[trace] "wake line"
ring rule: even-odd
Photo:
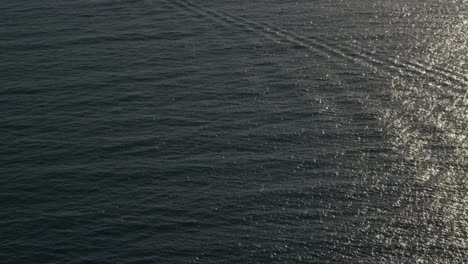
[[[325,44],[318,42],[312,42],[308,39],[285,30],[278,28],[274,28],[269,25],[251,21],[242,17],[217,11],[212,10],[201,5],[197,5],[190,1],[185,1],[186,4],[198,9],[204,10],[208,14],[230,22],[254,32],[258,33],[260,32],[269,34],[275,37],[280,37],[284,40],[302,47],[310,49],[328,58],[332,55],[336,58],[344,58],[353,62],[360,59],[346,54]],[[360,60],[359,64],[363,64],[375,71],[382,71],[366,62],[367,61]],[[177,2],[181,2],[181,0],[176,0]],[[325,48],[328,52],[324,51]]]
[[[333,53],[335,58],[345,58],[353,62],[359,59],[341,52],[340,51],[329,47],[325,44],[313,42],[309,43],[303,42],[308,40],[308,39],[294,35],[290,32],[279,29],[274,29],[246,19],[241,17],[236,18],[232,15],[224,14],[187,1],[174,0],[181,6],[185,7],[186,9],[196,11],[198,14],[202,10],[206,16],[216,21],[225,23],[226,22],[239,27],[242,27],[249,31],[259,34],[281,44],[284,41],[312,50],[329,59]],[[364,64],[368,67],[377,72],[382,70],[360,59],[360,64]],[[328,52],[322,50],[327,48]],[[278,39],[279,36],[282,40]]]
[[[195,13],[208,18],[222,25],[227,28],[231,28],[232,24],[242,27],[246,27],[246,25],[242,24],[241,24],[237,21],[228,19],[224,17],[220,16],[215,16],[211,15],[205,11],[203,11],[203,9],[192,6],[182,1],[175,0],[173,1],[167,1],[171,4],[176,5],[179,7],[182,7],[189,11],[193,11]],[[284,43],[274,38],[267,34],[262,33],[264,32],[259,32],[261,36],[279,44],[284,44]],[[254,30],[250,28],[246,28],[246,30],[250,31],[254,31]],[[174,2],[178,3],[174,4]]]
[[[422,75],[429,73],[431,74],[433,78],[437,79],[441,76],[445,77],[451,83],[444,83],[450,85],[457,85],[464,86],[468,84],[468,78],[460,73],[455,73],[442,69],[438,69],[427,63],[422,62],[414,60],[407,62],[398,62],[394,59],[381,59],[387,62],[394,65],[396,67],[400,67],[412,70]],[[355,43],[351,43],[350,46],[353,50],[358,49],[363,53],[374,54],[365,48],[360,45]],[[366,55],[371,57],[372,55]]]
[[[373,54],[359,45],[351,45],[351,47],[339,45],[334,45],[338,47],[338,48],[334,48],[324,43],[326,40],[315,37],[307,37],[301,36],[289,31],[276,27],[274,30],[288,34],[302,40],[309,41],[313,39],[315,44],[322,46],[333,52],[344,53],[340,56],[347,56],[343,49],[350,53],[376,64],[379,65],[391,64],[393,66],[388,66],[395,70],[400,71],[400,68],[406,69],[407,73],[413,72],[419,75],[431,74],[432,78],[439,80],[440,74],[450,80],[450,83],[444,83],[448,85],[458,85],[465,86],[468,82],[468,78],[461,74],[449,73],[443,70],[435,69],[430,65],[425,64],[421,62],[398,62],[393,59],[385,59],[381,60],[374,56],[367,54]],[[252,21],[237,15],[211,11],[218,15],[235,17],[247,23],[255,25],[263,29],[271,27],[271,25],[259,22]],[[197,5],[197,7],[207,9],[201,5]],[[358,48],[361,53],[355,53]],[[192,1],[192,5],[196,5]],[[342,48],[341,52],[339,48]]]
[[[278,43],[283,42],[278,39],[279,37],[286,41],[302,47],[310,49],[328,58],[332,56],[338,59],[343,58],[354,63],[360,64],[376,72],[384,73],[386,75],[393,76],[388,70],[383,70],[386,68],[397,73],[402,76],[414,78],[422,76],[427,76],[436,83],[440,83],[452,88],[452,96],[456,97],[460,97],[460,93],[465,93],[465,98],[467,91],[461,87],[467,84],[461,79],[454,76],[450,76],[439,71],[440,75],[437,75],[434,70],[429,69],[423,66],[412,65],[399,62],[395,60],[380,60],[368,54],[370,52],[357,45],[354,48],[338,46],[338,48],[334,48],[326,44],[316,40],[295,34],[295,33],[263,23],[255,22],[236,15],[215,11],[190,1],[174,0],[186,8],[197,12],[198,13],[203,12],[205,16],[216,20],[225,22],[238,27],[242,27],[249,31],[252,31]],[[441,80],[440,74],[450,80]],[[447,93],[447,90],[436,87],[442,92]],[[358,47],[362,52],[356,53]],[[351,55],[346,54],[353,52]],[[460,87],[452,87],[456,85]],[[348,50],[347,52],[342,50]]]
[[[402,63],[395,60],[380,60],[374,56],[367,55],[368,51],[361,47],[358,48],[362,51],[360,53],[356,53],[356,49],[352,47],[345,47],[337,45],[338,48],[331,47],[314,37],[315,41],[311,39],[277,27],[270,29],[271,25],[259,22],[255,22],[236,15],[218,12],[209,9],[201,5],[197,5],[190,1],[188,1],[192,6],[204,9],[204,10],[220,17],[227,16],[232,18],[236,18],[243,21],[248,24],[256,26],[261,30],[273,31],[289,35],[297,40],[305,41],[306,43],[321,47],[338,56],[371,68],[374,72],[377,68],[368,63],[376,64],[378,69],[380,66],[385,66],[398,73],[403,76],[414,77],[418,77],[422,75],[428,76],[436,82],[441,82],[440,76],[434,73],[427,67],[419,67],[423,69],[418,69],[418,66]],[[467,83],[462,79],[441,73],[439,74],[451,80],[448,82],[444,80],[442,83],[452,88],[458,93],[467,92],[463,88]],[[461,87],[452,87],[452,85],[456,85]],[[381,71],[384,69],[379,69],[377,70]],[[360,57],[357,60],[356,57]],[[343,49],[348,51],[343,51]],[[348,55],[350,53],[353,55]],[[387,72],[385,73],[391,75]]]
[[[326,57],[330,57],[330,55],[320,50],[297,39],[288,36],[281,33],[277,31],[273,32],[268,28],[261,27],[260,30],[255,28],[259,26],[257,25],[252,26],[242,22],[238,19],[236,19],[231,16],[223,14],[217,12],[201,6],[194,4],[190,2],[186,2],[175,0],[177,2],[182,6],[189,10],[197,10],[197,13],[203,10],[205,16],[210,18],[216,21],[224,23],[229,23],[232,25],[244,28],[248,31],[253,32],[274,41],[278,43],[282,43],[282,41],[287,41],[290,43],[306,48],[313,50],[316,52],[321,54]],[[283,39],[279,40],[277,36],[279,36]]]

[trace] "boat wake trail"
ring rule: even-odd
[[[293,45],[309,49],[327,58],[341,59],[347,62],[355,63],[369,68],[375,72],[387,76],[395,76],[416,79],[423,78],[430,81],[444,86],[444,92],[457,97],[467,97],[466,87],[468,83],[468,78],[462,74],[450,73],[432,67],[421,62],[404,62],[399,59],[385,58],[380,58],[356,43],[352,43],[348,46],[338,45],[332,46],[319,37],[307,36],[302,36],[290,31],[282,29],[276,26],[262,22],[256,22],[234,14],[212,9],[192,1],[175,0],[174,3],[187,10],[214,20],[224,25],[229,25],[255,33],[274,41],[278,43],[289,43]]]

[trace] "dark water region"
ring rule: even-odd
[[[1,141],[0,156],[0,255],[1,263],[468,263],[468,198],[467,163],[468,3],[464,1],[415,0],[370,1],[198,0],[67,0],[21,1],[3,0],[0,6],[0,79]]]

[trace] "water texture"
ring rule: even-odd
[[[0,106],[1,114],[0,183],[0,263],[468,263],[468,2],[464,0],[357,1],[211,0],[67,0],[21,1],[3,0],[0,6]]]

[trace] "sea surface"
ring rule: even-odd
[[[44,0],[40,1],[4,0],[0,1],[0,263],[131,263],[468,263],[468,2],[464,0],[296,0]]]

